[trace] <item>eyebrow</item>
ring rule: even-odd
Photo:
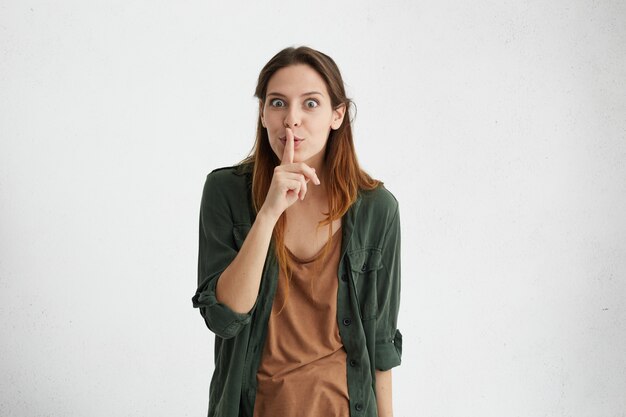
[[[273,96],[288,97],[283,94],[276,92],[272,92],[267,94],[268,98],[269,96]],[[308,92],[301,95],[301,97],[309,95],[318,94],[322,96],[323,96],[323,94],[319,92],[315,91],[310,91],[312,92]]]

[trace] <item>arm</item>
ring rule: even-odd
[[[238,251],[233,238],[233,222],[229,200],[225,192],[227,185],[220,182],[219,175],[209,174],[204,185],[200,210],[198,269],[198,287],[192,301],[194,307],[199,308],[208,328],[222,338],[233,338],[242,328],[250,322],[253,309],[256,305],[263,267],[274,224],[260,212]],[[235,298],[235,287],[239,290]]]
[[[216,297],[218,301],[227,305],[236,312],[244,314],[249,312],[253,307],[257,298],[265,259],[276,220],[271,218],[260,212],[252,226],[240,250],[234,260],[222,273],[217,283],[216,290]]]
[[[382,267],[377,274],[377,294],[379,307],[376,322],[375,369],[379,371],[387,371],[401,363],[402,347],[402,335],[397,325],[400,301],[401,283],[401,236],[399,208],[396,202],[395,208],[389,214],[389,219],[386,226],[387,231],[383,241],[382,250]]]
[[[267,197],[249,230],[240,248],[235,247],[233,240],[233,220],[231,216],[232,208],[225,195],[228,185],[216,183],[218,176],[208,175],[205,183],[200,213],[200,230],[198,276],[198,288],[195,295],[192,299],[194,307],[199,307],[207,325],[212,331],[223,338],[233,338],[246,325],[251,321],[252,314],[257,304],[263,269],[274,226],[285,210],[299,199],[305,198],[308,180],[314,180],[315,185],[320,185],[319,179],[312,168],[302,162],[293,164],[294,146],[294,137],[290,129],[286,129],[288,138],[280,165],[275,167]]]
[[[376,394],[378,417],[393,417],[392,400],[392,370],[384,371],[376,370]]]
[[[241,313],[245,313],[251,310],[256,304],[265,258],[271,239],[274,227],[285,210],[298,199],[304,199],[307,190],[306,183],[313,178],[318,186],[319,179],[312,168],[303,163],[293,165],[294,151],[294,135],[290,128],[285,130],[287,139],[283,152],[280,165],[275,167],[270,186],[265,202],[261,208],[238,254],[222,274],[217,284],[216,297],[235,311]]]

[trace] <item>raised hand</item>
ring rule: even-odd
[[[291,128],[286,128],[286,141],[280,165],[275,167],[269,190],[261,211],[265,210],[269,214],[277,220],[284,211],[299,199],[304,200],[307,190],[307,183],[312,180],[314,184],[320,185],[320,182],[313,168],[303,162],[294,163],[294,136]]]

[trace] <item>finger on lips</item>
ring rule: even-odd
[[[286,138],[285,145],[281,162],[282,165],[289,164],[293,163],[294,151],[294,141],[293,132],[288,127],[286,130]]]
[[[290,128],[286,128],[286,139],[281,162],[281,165],[293,164],[294,154],[294,136],[293,132]],[[319,185],[321,183],[316,173],[315,168],[310,168],[304,164],[311,171],[305,177],[307,183],[312,179],[315,185]]]

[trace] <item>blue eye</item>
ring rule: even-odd
[[[316,100],[312,99],[310,99],[306,101],[308,109],[309,108],[314,108],[318,106],[319,104]],[[309,103],[313,103],[313,106],[309,105]]]
[[[275,98],[277,99],[273,99],[270,101],[270,105],[274,107],[284,107],[284,101],[281,99]],[[276,103],[280,103],[281,104],[276,104]]]

